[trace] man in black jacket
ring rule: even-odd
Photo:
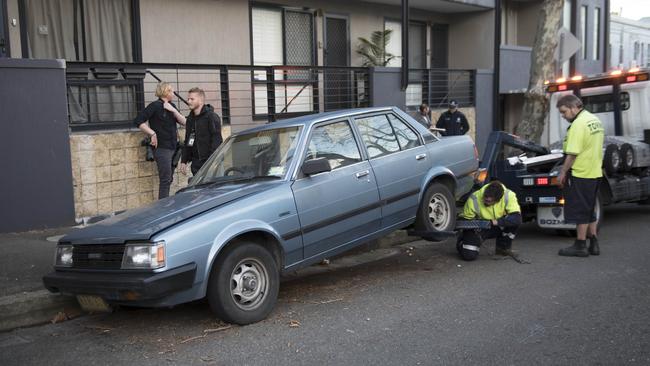
[[[440,133],[444,136],[463,135],[469,130],[469,125],[467,120],[464,114],[458,110],[458,104],[455,100],[451,100],[449,104],[449,110],[441,114],[441,115],[436,124],[436,127],[439,128],[445,129],[445,131]]]
[[[197,172],[210,156],[218,147],[222,143],[221,126],[220,118],[214,111],[213,106],[204,104],[205,98],[205,92],[201,89],[196,87],[189,90],[187,101],[191,110],[187,118],[184,146],[181,163],[181,170],[185,175],[187,172],[188,161],[191,165],[191,171],[193,175]]]

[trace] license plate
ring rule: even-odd
[[[550,204],[548,203],[552,204],[556,203],[556,197],[539,197],[539,203]]]
[[[98,296],[90,295],[77,295],[78,302],[83,310],[89,312],[109,312],[112,310],[110,306],[104,299]]]
[[[542,228],[561,229],[575,229],[575,224],[569,224],[565,222],[563,211],[563,206],[537,206],[537,222],[538,226]]]

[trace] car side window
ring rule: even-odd
[[[400,151],[400,147],[393,130],[386,116],[387,115],[380,115],[358,118],[355,120],[360,131],[362,139],[368,151],[370,158],[374,158]]]
[[[402,150],[410,149],[421,145],[420,141],[417,134],[408,126],[402,121],[392,114],[388,114],[388,117],[397,137],[399,144]]]
[[[361,161],[361,156],[351,128],[347,121],[342,121],[316,127],[311,137],[308,147],[307,155],[305,160],[320,158],[327,158],[333,170],[344,166],[353,164]]]

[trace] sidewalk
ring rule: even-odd
[[[65,310],[78,312],[78,307],[74,298],[52,294],[43,287],[41,278],[52,270],[57,237],[66,233],[71,228],[61,228],[49,230],[18,233],[0,234],[0,299],[0,331],[4,331],[19,327],[33,325],[47,322],[54,318],[58,313]]]
[[[71,227],[47,230],[18,233],[0,234],[0,305],[0,332],[16,328],[41,324],[51,321],[61,312],[68,314],[79,314],[80,310],[75,298],[51,293],[45,289],[42,283],[42,277],[53,270],[53,265],[56,243],[61,236],[71,230]],[[300,270],[288,277],[311,275],[371,262],[401,253],[403,248],[393,248],[400,244],[408,243],[419,238],[410,237],[403,231],[397,231],[377,241],[362,246],[332,260],[327,266],[317,265]]]

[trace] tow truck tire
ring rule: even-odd
[[[207,298],[211,309],[218,317],[224,321],[241,325],[251,324],[265,319],[273,309],[277,300],[279,289],[279,273],[277,264],[270,252],[259,244],[247,241],[241,241],[231,246],[221,253],[213,265],[210,275],[207,291]]]
[[[611,144],[607,146],[604,154],[603,165],[605,170],[608,175],[613,175],[619,171],[621,167],[621,153],[617,145]]]
[[[626,143],[621,145],[620,149],[621,165],[621,171],[627,172],[631,171],[632,168],[635,164],[635,159],[634,150],[631,144]]]
[[[433,183],[428,187],[423,196],[418,211],[415,224],[416,230],[439,232],[444,231],[451,231],[455,228],[456,216],[456,208],[454,199],[452,194],[445,184],[437,183]]]

